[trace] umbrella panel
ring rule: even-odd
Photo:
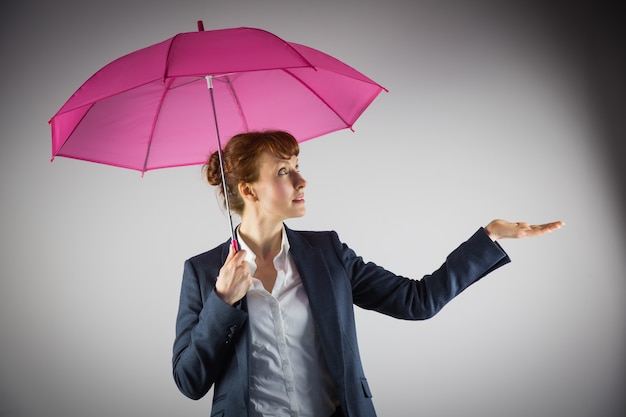
[[[148,144],[153,124],[150,120],[155,114],[163,94],[163,87],[160,82],[146,84],[140,89],[134,89],[87,106],[89,110],[78,109],[79,114],[84,114],[78,125],[70,132],[58,151],[55,155],[68,157],[133,169],[141,169],[144,163]],[[72,113],[68,113],[66,117],[71,118]]]

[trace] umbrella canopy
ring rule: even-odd
[[[115,60],[98,71],[79,88],[50,120],[52,132],[52,157],[61,156],[133,169],[143,172],[154,169],[204,163],[209,155],[220,147],[220,137],[229,138],[238,133],[255,130],[278,129],[288,131],[301,142],[338,130],[352,127],[356,120],[384,88],[355,69],[324,53],[306,46],[286,41],[264,30],[252,28],[238,28],[204,31],[199,21],[199,31],[183,33]]]

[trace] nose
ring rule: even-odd
[[[306,187],[307,183],[307,182],[299,172],[295,171],[294,174],[293,183],[294,181],[294,187],[297,189],[302,189]]]

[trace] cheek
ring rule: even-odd
[[[277,197],[282,199],[287,198],[291,196],[291,190],[287,185],[283,184],[278,184],[275,188],[275,194]]]
[[[280,202],[290,197],[291,196],[291,192],[288,186],[284,184],[278,182],[271,185],[261,190],[260,191],[260,195],[265,196],[261,198],[267,202],[267,203],[274,204],[274,202]]]

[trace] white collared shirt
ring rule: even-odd
[[[273,261],[278,275],[271,293],[265,290],[261,281],[254,277],[256,270],[255,256],[239,235],[240,248],[247,250],[246,259],[249,263],[253,284],[247,295],[251,342],[250,367],[250,416],[279,416],[318,417],[331,415],[335,409],[335,392],[316,332],[308,298],[301,280],[300,275],[289,252],[289,243],[283,227],[281,249]]]

